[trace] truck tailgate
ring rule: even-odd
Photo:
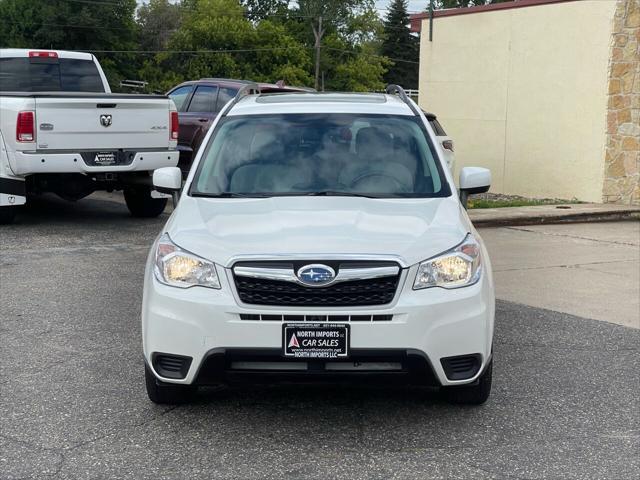
[[[68,96],[60,98],[54,97],[36,97],[36,140],[38,150],[63,150],[67,151],[133,149],[165,149],[169,148],[170,124],[170,100],[151,96],[147,98],[137,95],[128,98],[124,95],[115,95],[111,98],[107,95],[103,96],[73,98]]]

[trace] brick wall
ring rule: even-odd
[[[613,23],[608,89],[607,134],[607,143],[605,153],[605,166],[603,196],[603,201],[630,204],[640,204],[640,0],[617,0],[616,12]]]

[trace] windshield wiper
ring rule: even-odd
[[[271,195],[261,194],[249,194],[229,192],[212,193],[194,192],[190,195],[194,197],[217,198],[267,198]]]
[[[253,194],[249,193],[222,192],[218,193],[194,192],[190,195],[194,197],[215,198],[266,198],[284,196],[340,196],[351,197],[374,198],[380,198],[379,196],[340,191],[326,190],[321,191],[309,192],[288,192],[266,193],[257,193]]]
[[[380,198],[375,195],[355,193],[351,192],[338,191],[328,190],[322,190],[324,191],[309,192],[303,193],[303,195],[312,196],[344,196],[353,197],[374,198]]]

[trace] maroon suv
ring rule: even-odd
[[[223,106],[237,94],[241,87],[252,82],[241,80],[214,78],[206,78],[198,80],[183,82],[166,93],[174,102],[179,113],[179,130],[178,149],[180,153],[179,166],[185,176],[189,171],[193,158],[213,121]],[[285,86],[280,83],[276,84],[257,83],[262,92],[267,92],[307,91],[303,88]]]

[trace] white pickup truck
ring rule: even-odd
[[[102,69],[94,56],[87,53],[60,51],[37,51],[22,49],[0,49],[0,224],[12,222],[18,206],[25,204],[29,196],[51,191],[67,200],[77,200],[99,190],[123,190],[127,205],[132,215],[142,217],[158,216],[164,209],[167,199],[152,191],[151,174],[154,169],[177,165],[178,115],[173,101],[163,95],[112,94]]]

